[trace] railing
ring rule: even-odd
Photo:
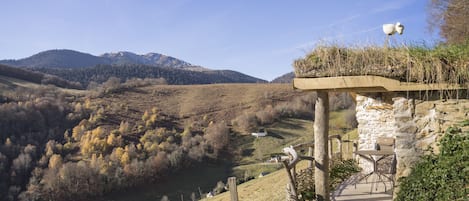
[[[351,140],[345,139],[344,141],[340,135],[331,135],[328,140],[329,146],[328,155],[332,162],[337,160],[333,160],[337,158],[342,161],[344,158],[344,153],[343,149],[345,144],[347,153],[351,152],[350,151],[350,144],[352,144],[352,158],[356,158],[355,153],[357,150],[357,141],[355,140]],[[334,153],[333,147],[333,143],[334,139],[337,144],[337,148]]]
[[[291,200],[294,201],[298,200],[297,187],[296,185],[297,181],[296,164],[302,160],[308,160],[309,162],[308,168],[313,168],[314,159],[313,154],[314,142],[309,142],[307,143],[303,143],[283,148],[284,153],[289,156],[289,160],[281,160],[287,172],[289,179],[289,184],[287,184],[287,200]],[[357,149],[357,145],[356,141],[352,140],[342,140],[342,137],[339,135],[333,135],[329,137],[329,141],[328,139],[329,147],[328,153],[330,160],[332,164],[337,156],[339,160],[343,160],[343,145],[346,144],[347,146],[347,151],[351,142],[353,146],[353,154]],[[303,150],[308,147],[308,152],[306,156],[300,155],[297,150]],[[334,139],[337,144],[337,148],[334,153],[333,144]],[[355,157],[354,153],[351,157]]]

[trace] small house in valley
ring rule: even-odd
[[[257,138],[260,137],[264,137],[268,135],[267,130],[265,128],[261,128],[256,132],[251,133],[251,135]]]

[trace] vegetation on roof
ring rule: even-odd
[[[435,47],[429,47],[421,45],[402,46],[385,48],[377,46],[355,47],[347,47],[335,44],[318,46],[304,57],[294,61],[295,77],[308,78],[342,76],[376,75],[396,79],[401,81],[405,81],[423,83],[456,83],[461,84],[468,83],[469,79],[469,41],[465,43],[450,45],[439,45]]]

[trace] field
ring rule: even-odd
[[[167,121],[168,126],[180,129],[187,126],[194,126],[194,122],[208,123],[212,121],[219,122],[224,121],[230,124],[232,119],[246,113],[254,113],[263,109],[268,105],[277,105],[283,102],[289,102],[305,93],[296,92],[287,84],[219,84],[213,85],[178,86],[159,85],[147,86],[115,93],[92,99],[92,103],[106,107],[106,115],[116,117],[115,121],[109,123],[117,126],[120,121],[125,120],[135,125],[139,122],[143,113],[156,107]],[[231,151],[236,155],[230,159],[231,166],[225,175],[207,173],[202,176],[206,180],[226,182],[226,176],[232,175],[238,178],[257,177],[262,172],[273,173],[264,178],[253,180],[239,186],[245,194],[260,196],[265,196],[265,200],[270,200],[271,196],[277,192],[279,201],[284,199],[284,190],[287,179],[282,165],[265,162],[273,155],[281,153],[283,147],[313,140],[313,124],[311,119],[285,118],[281,119],[265,127],[269,134],[265,137],[256,138],[247,133],[233,131],[230,143]],[[330,135],[340,134],[344,136],[348,136],[352,139],[357,136],[346,134],[350,129],[344,117],[346,110],[331,112],[330,129]],[[193,185],[192,191],[202,184],[197,181],[174,181],[168,181],[167,185],[178,186],[189,183]],[[140,193],[132,193],[130,197],[146,200],[142,196],[146,194],[139,191]],[[187,197],[189,192],[179,192]],[[202,191],[208,191],[205,183]],[[216,183],[214,181],[211,188],[215,187]],[[169,199],[175,199],[173,194]],[[158,198],[153,194],[152,198]],[[333,144],[335,150],[337,145]]]
[[[203,120],[206,121],[224,122],[230,123],[232,119],[241,114],[248,112],[255,112],[262,109],[267,105],[274,105],[280,102],[288,101],[304,93],[294,91],[290,84],[214,84],[212,85],[155,85],[137,88],[92,99],[93,104],[101,105],[113,109],[110,114],[120,119],[125,119],[133,123],[139,120],[145,111],[150,111],[154,108],[158,109],[160,113],[176,124],[175,126],[184,128],[194,122]]]
[[[249,157],[245,157],[240,161],[250,164],[233,167],[234,175],[241,178],[246,171],[252,176],[256,177],[256,179],[249,181],[238,186],[238,194],[240,200],[257,200],[261,201],[280,200],[285,200],[286,185],[288,182],[288,177],[285,170],[282,165],[278,164],[261,163],[255,163],[257,157],[266,157],[271,153],[279,153],[283,147],[312,140],[313,136],[312,120],[292,119],[285,119],[274,124],[267,128],[269,132],[272,131],[273,135],[262,138],[255,139],[253,144],[245,143],[244,145],[248,147],[250,146],[255,150],[253,156]],[[345,111],[337,111],[331,113],[330,120],[330,135],[340,134],[343,139],[358,140],[356,128],[347,132],[348,127],[343,117]],[[229,193],[226,192],[211,198],[204,199],[208,201],[215,201],[230,200]],[[352,152],[352,144],[346,145],[345,143],[343,153],[344,158],[351,158]],[[270,172],[270,174],[260,178],[257,176],[262,172]],[[298,169],[306,168],[306,161],[299,164]],[[333,143],[333,150],[337,150],[337,144]]]
[[[198,127],[201,131],[211,122],[224,122],[230,126],[233,119],[242,114],[253,113],[262,110],[268,105],[274,106],[283,103],[287,103],[306,93],[294,91],[289,84],[218,84],[214,85],[196,85],[186,86],[164,85],[153,85],[122,90],[117,92],[95,97],[88,99],[93,108],[104,108],[103,121],[99,124],[107,130],[117,129],[122,121],[126,121],[135,131],[142,122],[142,115],[147,111],[158,110],[158,125],[180,131],[188,127]],[[255,176],[261,171],[275,171],[281,166],[275,165],[259,165],[264,159],[257,159],[252,151],[245,161],[238,153],[258,149],[255,154],[268,156],[272,152],[278,153],[284,145],[293,143],[306,133],[305,129],[312,128],[310,121],[298,119],[283,119],[278,122],[268,126],[270,132],[277,137],[272,144],[267,146],[259,145],[252,147],[256,139],[245,132],[232,131],[228,150],[230,154],[219,163],[214,165],[229,167],[218,169],[216,174],[209,171],[199,171],[189,179],[180,179],[177,175],[193,174],[192,169],[178,171],[174,176],[169,175],[163,186],[173,186],[173,189],[164,188],[160,185],[145,184],[159,190],[150,189],[143,187],[138,187],[135,191],[127,191],[125,198],[131,198],[135,200],[153,200],[164,194],[169,195],[171,200],[176,199],[180,193],[187,197],[193,192],[196,192],[199,198],[198,186],[205,193],[211,190],[216,185],[217,181],[224,181],[229,176],[235,174],[244,174],[247,169],[250,175]],[[135,132],[128,134],[127,139],[138,139],[140,133]],[[111,200],[121,200],[119,194],[105,198]]]
[[[281,201],[285,200],[286,186],[288,182],[288,177],[286,173],[285,169],[281,169],[265,176],[264,177],[255,179],[239,185],[237,189],[238,193],[239,200],[244,200],[267,201]],[[223,201],[230,200],[230,196],[229,192],[225,192],[212,198],[207,198],[203,200],[207,201]],[[299,170],[307,167],[307,162],[301,162],[298,166]]]
[[[10,91],[14,89],[16,90],[21,89],[30,89],[34,90],[41,89],[45,89],[48,87],[45,85],[38,84],[31,82],[26,81],[19,79],[13,78],[0,75],[0,91]],[[83,90],[70,89],[54,87],[53,88],[65,93],[69,94],[78,95],[83,95],[87,93],[87,91]]]

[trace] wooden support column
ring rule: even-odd
[[[310,146],[308,148],[308,156],[313,157],[314,157],[313,154],[313,148],[314,147]],[[313,165],[314,161],[308,161],[308,168],[313,168]]]
[[[230,193],[231,201],[238,201],[237,185],[236,181],[236,177],[230,177],[229,176],[227,184],[228,183]]]
[[[328,141],[329,119],[329,99],[327,91],[317,91],[317,98],[315,106],[314,136],[314,150],[315,170],[314,174],[315,178],[315,188],[318,201],[329,201],[329,169],[328,146]]]

